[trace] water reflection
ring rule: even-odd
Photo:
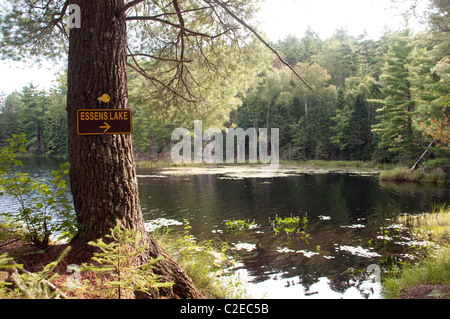
[[[382,296],[380,284],[373,281],[365,271],[371,265],[381,265],[386,258],[406,259],[413,255],[403,230],[391,221],[396,215],[404,213],[423,213],[436,204],[449,202],[450,188],[432,185],[380,183],[376,176],[355,176],[351,174],[336,174],[285,172],[279,177],[259,175],[243,177],[244,171],[232,174],[210,171],[205,174],[173,175],[164,171],[138,170],[140,195],[144,218],[148,221],[157,221],[148,227],[166,225],[181,230],[184,219],[189,221],[193,235],[201,239],[219,239],[228,243],[241,257],[236,271],[248,281],[248,291],[254,298],[378,298]],[[274,234],[272,223],[277,216],[283,218],[292,216],[307,217],[308,221],[306,232],[310,235],[306,240],[297,235],[288,237],[285,233]],[[46,178],[52,170],[58,169],[60,160],[30,158],[24,160],[24,170],[32,176]],[[226,232],[225,221],[238,219],[254,221],[256,226],[240,234],[231,234]],[[1,197],[0,212],[14,208],[15,203],[6,197]]]
[[[450,196],[450,189],[440,187],[400,187],[379,183],[378,178],[373,176],[352,176],[348,174],[294,174],[280,178],[237,178],[224,174],[213,174],[175,175],[141,170],[139,179],[142,204],[146,220],[161,218],[178,221],[189,220],[194,236],[204,239],[217,238],[227,242],[235,248],[241,258],[241,262],[238,266],[239,272],[249,283],[248,291],[256,298],[381,298],[381,286],[377,283],[373,283],[366,273],[367,266],[380,263],[387,257],[405,258],[408,248],[404,245],[399,245],[380,236],[380,229],[392,225],[392,218],[401,213],[421,213],[428,210],[432,204],[446,202]],[[297,236],[288,239],[285,234],[274,235],[271,222],[276,216],[284,218],[291,216],[307,216],[309,237],[306,241]],[[255,221],[257,227],[238,235],[226,234],[225,221],[238,219]],[[392,229],[390,233],[398,244],[403,239],[400,230]]]

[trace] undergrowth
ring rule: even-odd
[[[244,283],[240,277],[233,272],[236,261],[235,256],[229,246],[225,243],[212,240],[199,240],[190,233],[190,226],[186,220],[183,232],[176,232],[166,228],[156,230],[152,235],[177,262],[180,266],[194,282],[195,286],[199,289],[206,295],[214,299],[241,299],[247,297]]]
[[[406,168],[398,167],[391,170],[382,171],[380,175],[380,180],[387,181],[410,182],[427,183],[442,184],[446,184],[450,183],[450,177],[448,174],[435,172],[426,173],[419,171],[414,171],[410,174],[410,169]]]
[[[398,218],[398,222],[408,227],[414,239],[430,242],[427,255],[422,259],[418,260],[413,263],[406,262],[395,266],[390,270],[383,280],[384,294],[386,298],[391,299],[399,298],[402,292],[411,287],[425,285],[441,285],[446,286],[450,285],[450,207],[445,206],[436,207],[429,213],[417,216],[406,215]]]
[[[7,253],[0,255],[0,299],[48,299],[71,298],[118,299],[133,298],[133,293],[137,291],[149,294],[151,289],[170,288],[173,283],[162,282],[161,278],[152,272],[153,267],[160,259],[150,259],[148,263],[136,266],[132,261],[147,248],[135,245],[141,240],[136,232],[122,229],[117,225],[107,237],[88,244],[98,248],[90,262],[71,269],[78,272],[79,277],[75,276],[76,272],[68,278],[55,272],[55,268],[70,250],[70,246],[59,258],[45,266],[42,271],[31,273],[24,270],[24,266],[16,263]],[[174,258],[202,292],[209,297],[215,299],[232,299],[247,298],[245,287],[240,277],[233,272],[236,260],[229,246],[225,243],[210,240],[200,241],[190,234],[190,226],[186,224],[183,233],[171,231],[167,228],[153,232],[154,236]],[[59,283],[56,287],[53,282]]]

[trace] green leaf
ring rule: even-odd
[[[59,188],[61,188],[65,189],[66,187],[66,182],[63,180],[59,180],[56,186]]]

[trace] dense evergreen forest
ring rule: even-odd
[[[272,44],[289,64],[304,78],[314,91],[310,90],[286,67],[257,44],[250,45],[240,54],[253,55],[247,64],[232,64],[222,80],[204,86],[201,95],[205,99],[193,110],[191,104],[183,106],[182,100],[175,111],[165,109],[163,101],[151,99],[148,94],[149,89],[136,70],[129,70],[129,92],[133,113],[133,135],[134,151],[138,156],[155,159],[170,151],[172,144],[170,139],[173,129],[181,126],[191,129],[195,119],[203,120],[209,127],[280,128],[280,157],[284,160],[354,160],[411,164],[429,147],[428,162],[436,166],[449,164],[450,68],[449,1],[434,0],[427,16],[427,31],[415,34],[407,27],[399,31],[387,31],[381,38],[374,40],[363,34],[359,36],[350,35],[343,29],[336,30],[333,36],[323,40],[309,27],[303,37],[289,36]],[[0,95],[0,147],[13,134],[26,134],[28,153],[63,156],[67,153],[66,76],[61,74],[55,87],[48,91],[40,91],[32,84],[23,88],[21,92]],[[198,73],[202,72],[202,66],[198,64]]]

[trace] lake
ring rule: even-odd
[[[289,299],[318,298],[326,299],[341,298],[383,298],[378,276],[367,274],[367,268],[378,270],[390,262],[410,259],[423,243],[412,242],[403,228],[392,221],[395,216],[406,213],[419,214],[430,210],[431,206],[450,202],[450,188],[437,185],[381,183],[377,174],[362,174],[350,171],[329,172],[288,167],[270,175],[256,167],[239,167],[203,168],[137,169],[143,215],[150,228],[168,224],[175,230],[183,230],[183,221],[188,220],[193,235],[199,239],[216,239],[227,242],[239,256],[236,272],[247,284],[248,293],[255,298],[278,298]],[[51,170],[58,168],[58,161],[47,159],[26,159],[24,169],[34,176],[49,177]],[[308,222],[291,234],[281,231],[277,234],[274,228],[274,219],[296,217]],[[239,233],[230,232],[226,226],[226,221],[244,220],[253,226]],[[4,196],[0,203],[0,211],[13,210],[16,203]]]
[[[380,283],[364,274],[369,266],[380,266],[391,260],[405,260],[412,256],[412,244],[405,231],[393,223],[394,216],[406,213],[418,214],[429,210],[432,205],[449,202],[450,189],[432,185],[380,183],[377,174],[362,174],[347,171],[331,173],[313,170],[285,169],[271,176],[257,170],[243,167],[218,169],[208,168],[153,170],[138,170],[141,199],[145,220],[180,225],[187,218],[193,234],[200,239],[218,238],[236,249],[240,257],[239,272],[248,283],[248,291],[254,298],[382,298]],[[308,223],[305,232],[310,236],[304,241],[298,236],[275,235],[272,224],[275,218],[307,217]],[[225,223],[230,220],[244,220],[255,223],[255,227],[241,234],[228,234]]]

